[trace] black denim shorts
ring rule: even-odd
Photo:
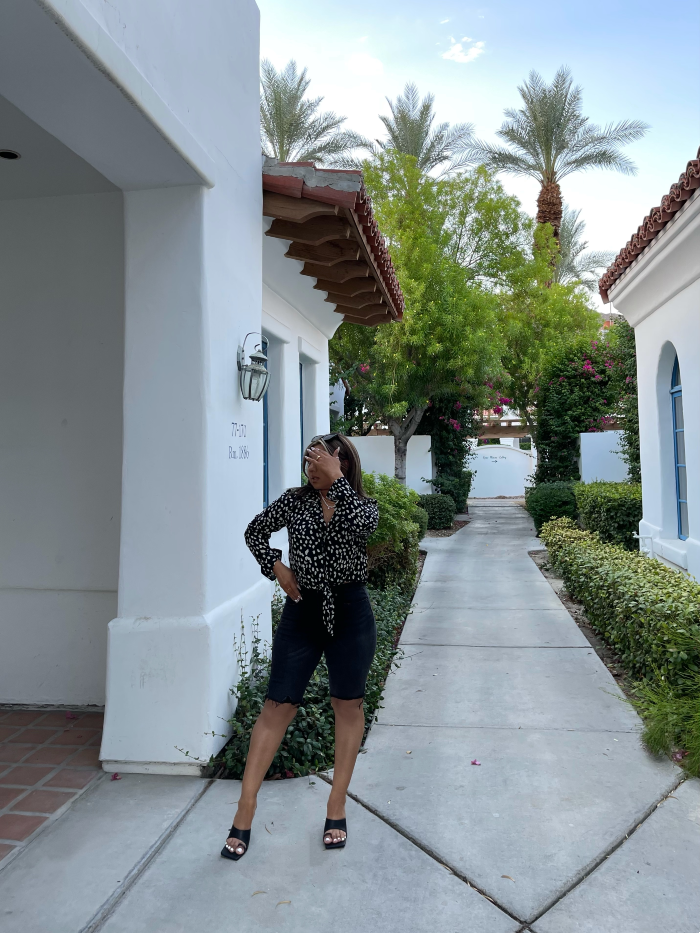
[[[359,699],[364,696],[367,676],[376,648],[376,625],[366,587],[360,583],[348,583],[333,587],[335,610],[334,635],[329,634],[322,620],[322,594],[318,591],[300,587],[302,599],[298,604],[288,596],[273,640],[270,679],[266,698],[281,703],[301,704],[306,687],[324,652],[329,674],[330,696],[339,699]]]

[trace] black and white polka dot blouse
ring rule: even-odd
[[[326,498],[337,503],[334,513],[328,523],[324,519],[320,494],[299,495],[293,490],[288,490],[253,519],[245,531],[245,542],[260,565],[262,573],[271,580],[276,579],[273,569],[275,562],[282,559],[282,551],[269,545],[270,534],[286,526],[288,531],[290,565],[300,586],[323,591],[323,620],[329,632],[333,633],[334,607],[331,586],[351,582],[367,582],[367,560],[366,541],[378,524],[378,506],[375,499],[359,497],[345,477],[334,480]]]

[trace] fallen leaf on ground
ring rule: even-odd
[[[409,750],[405,753],[408,754],[410,754],[408,755],[412,754],[412,751]]]
[[[281,901],[275,906],[279,906],[282,904],[291,904],[291,901],[289,900],[284,900],[286,901]]]
[[[268,828],[266,824],[265,823],[265,828],[268,833],[271,834],[272,834],[270,830]]]
[[[481,766],[481,762],[476,759],[472,759],[474,760],[471,760],[471,765]]]
[[[501,875],[501,878],[507,879],[512,881],[515,883],[513,878],[511,876],[507,875],[503,874],[505,875]]]
[[[252,893],[251,897],[259,894],[263,894],[268,893],[265,891],[259,890]]]
[[[115,772],[116,773],[113,773],[111,777],[111,781],[114,781],[121,780],[121,776],[119,773]]]

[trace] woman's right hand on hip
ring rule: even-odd
[[[298,586],[294,572],[279,560],[274,565],[273,570],[281,587],[286,594],[296,602],[302,599]]]

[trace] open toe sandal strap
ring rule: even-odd
[[[347,823],[345,818],[341,819],[326,819],[324,827],[324,834],[330,830],[334,829],[341,830],[347,833]]]
[[[249,842],[251,834],[251,830],[241,830],[232,825],[227,838],[233,838],[238,839],[244,843],[247,846]]]

